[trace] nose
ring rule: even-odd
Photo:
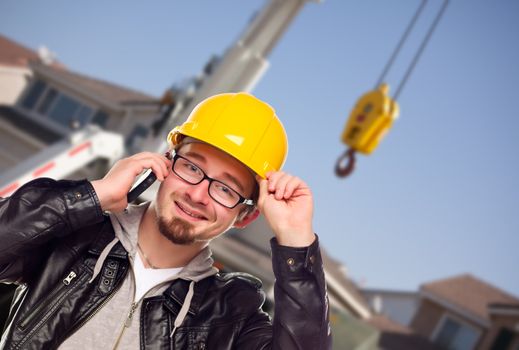
[[[193,202],[201,204],[206,205],[209,203],[210,199],[208,191],[209,184],[209,180],[205,179],[200,183],[196,185],[189,185],[189,186],[186,191],[186,194]]]

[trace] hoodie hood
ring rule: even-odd
[[[114,238],[103,250],[96,263],[93,276],[90,281],[91,282],[96,278],[100,271],[105,259],[110,251],[119,241],[128,253],[132,261],[137,253],[138,231],[142,217],[149,206],[151,202],[145,202],[138,205],[130,205],[122,213],[110,213],[109,215],[115,234]],[[198,281],[206,277],[216,274],[219,271],[213,265],[212,253],[209,247],[205,247],[200,253],[191,260],[178,274],[178,278],[191,281]]]
[[[147,202],[137,205],[129,205],[125,211],[120,213],[110,213],[109,215],[115,234],[114,239],[104,248],[95,264],[93,275],[89,282],[90,283],[97,277],[108,254],[115,245],[120,242],[128,253],[132,262],[137,252],[138,232],[142,217],[149,206],[151,202]],[[194,284],[199,281],[209,276],[216,274],[219,271],[213,265],[212,253],[209,247],[205,247],[176,275],[174,279],[182,279],[190,281],[189,289],[182,306],[174,322],[174,326],[170,336],[172,338],[176,330],[182,323],[188,312],[194,292]]]

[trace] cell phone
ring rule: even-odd
[[[148,169],[148,174],[145,178],[143,174],[144,179],[132,188],[127,195],[127,202],[130,203],[134,201],[148,188],[158,179],[151,169]],[[171,160],[172,158],[172,152],[168,151],[165,153],[165,157]]]
[[[133,187],[127,195],[127,202],[130,203],[134,201],[148,188],[157,180],[156,176],[150,168],[148,175],[139,183]]]

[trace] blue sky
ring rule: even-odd
[[[416,290],[422,283],[466,272],[470,273],[519,296],[517,269],[519,265],[519,111],[516,104],[519,97],[519,1],[453,0],[399,99],[400,118],[372,156],[359,156],[355,173],[347,179],[336,179],[333,170],[336,159],[346,148],[340,141],[341,131],[357,98],[374,87],[384,66],[419,4],[419,0],[326,0],[320,4],[308,3],[268,58],[271,66],[254,90],[256,95],[272,104],[285,124],[290,140],[289,156],[285,169],[305,179],[313,189],[316,205],[314,223],[323,245],[332,256],[346,265],[350,277],[367,287]],[[223,53],[243,31],[252,15],[265,3],[259,0],[152,1],[92,1],[80,4],[63,0],[36,1],[5,0],[0,3],[0,33],[32,48],[46,45],[72,70],[159,96],[171,85],[198,73],[212,55]],[[440,5],[441,1],[431,1],[387,78],[394,91]]]

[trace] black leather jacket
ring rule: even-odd
[[[101,272],[91,284],[86,282],[91,278],[94,266],[101,251],[115,236],[109,219],[103,215],[93,188],[88,181],[55,181],[48,179],[38,179],[25,185],[9,198],[0,199],[0,281],[20,283],[2,340],[2,349],[53,349],[80,327],[117,291],[129,269],[128,255],[119,242],[111,251],[105,261]],[[140,349],[331,349],[328,313],[328,305],[322,263],[317,240],[309,248],[292,248],[280,246],[273,239],[271,243],[274,273],[276,277],[275,294],[275,314],[273,322],[261,309],[265,297],[259,280],[243,274],[217,274],[196,283],[193,299],[187,316],[173,338],[169,338],[175,317],[187,292],[188,282],[176,279],[162,295],[148,298],[143,301],[140,323]]]

